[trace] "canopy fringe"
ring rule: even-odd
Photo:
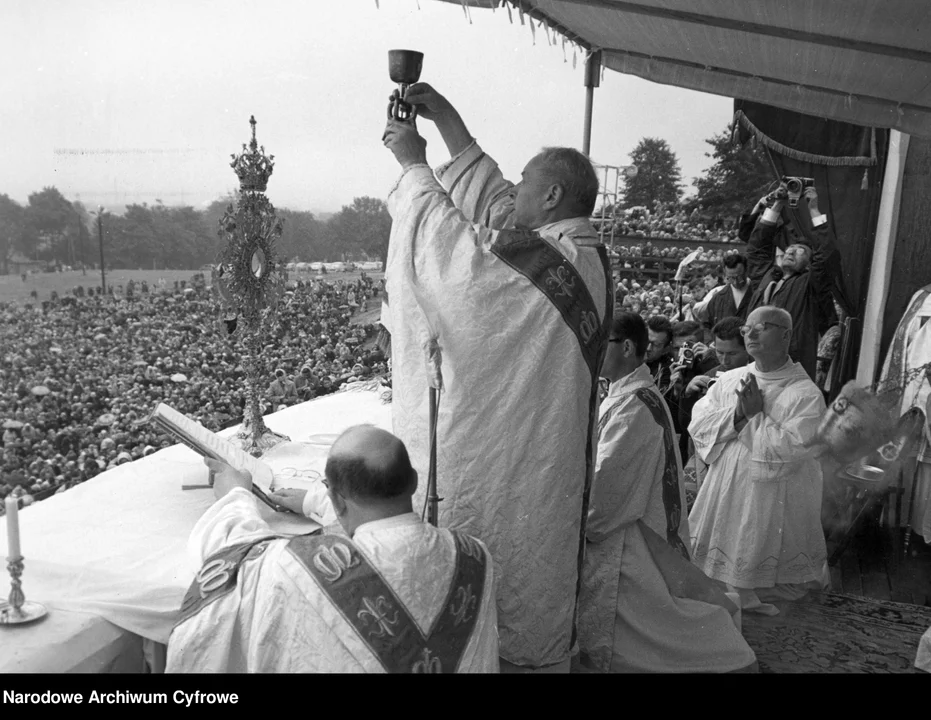
[[[735,112],[735,129],[737,122],[751,133],[756,140],[766,147],[784,156],[803,162],[807,162],[824,166],[871,167],[877,164],[875,149],[875,142],[871,150],[873,157],[857,156],[833,157],[813,154],[793,149],[774,140],[766,135],[750,121],[750,120],[740,109]]]

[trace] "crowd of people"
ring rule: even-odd
[[[0,303],[0,414],[2,454],[0,465],[0,497],[26,495],[25,502],[63,491],[110,468],[175,443],[169,437],[143,422],[158,403],[166,403],[214,432],[242,422],[244,399],[241,336],[217,314],[217,303],[202,277],[170,287],[164,281],[150,288],[144,283],[109,289],[107,294],[75,288],[71,295],[24,304]],[[265,412],[335,391],[348,381],[387,373],[386,358],[374,344],[374,324],[352,324],[353,315],[371,305],[382,290],[382,283],[364,274],[358,280],[300,280],[290,282],[262,359],[269,373],[263,408]]]
[[[656,202],[652,211],[644,206],[630,208],[624,211],[620,217],[616,216],[601,223],[601,230],[607,235],[613,234],[615,238],[631,235],[667,239],[680,239],[695,242],[739,242],[738,233],[736,229],[726,227],[725,223],[719,219],[711,221],[704,218],[700,208],[695,208],[690,212],[678,204]]]

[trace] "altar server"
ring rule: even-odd
[[[605,249],[589,221],[598,193],[598,179],[587,157],[570,148],[546,148],[527,164],[517,187],[504,179],[497,165],[472,138],[457,111],[429,85],[417,83],[405,96],[423,119],[435,121],[452,159],[434,173],[426,161],[426,143],[410,123],[390,121],[384,139],[403,169],[386,202],[393,220],[387,261],[388,325],[392,333],[394,430],[410,450],[413,464],[423,476],[429,462],[429,399],[425,349],[432,341],[439,345],[443,386],[439,401],[437,463],[440,525],[482,537],[496,561],[503,671],[568,672],[576,609],[587,493],[593,469],[598,369],[602,360],[614,287]]]
[[[277,538],[259,514],[248,475],[209,459],[219,501],[196,523],[189,545],[200,570],[186,596],[168,646],[167,672],[378,672],[408,673],[499,672],[492,561],[483,543],[467,535],[426,525],[412,510],[411,498],[418,481],[403,444],[391,434],[370,426],[358,426],[343,433],[332,448],[325,472],[330,498],[343,531],[286,538]]]
[[[600,409],[598,452],[587,531],[587,543],[580,608],[580,667],[603,672],[731,672],[755,667],[755,656],[732,619],[739,609],[721,583],[715,583],[689,562],[689,534],[681,463],[669,411],[644,361],[648,342],[647,325],[638,314],[624,312],[615,318],[602,374],[611,384]]]
[[[823,395],[801,365],[789,359],[789,346],[792,336],[792,319],[787,311],[766,305],[751,312],[742,330],[753,364],[724,373],[708,393],[695,405],[689,429],[698,455],[709,468],[690,515],[693,561],[708,575],[740,591],[743,609],[776,612],[767,600],[799,599],[811,589],[820,589],[829,584],[825,541],[820,520],[823,476],[820,463],[807,443],[814,437],[825,411]]]

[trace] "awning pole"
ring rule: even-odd
[[[891,276],[900,209],[904,171],[910,136],[891,129],[888,156],[885,169],[866,303],[858,364],[857,383],[860,387],[870,387],[874,381],[880,364],[880,349],[882,333],[882,324]]]
[[[593,108],[594,89],[600,85],[601,67],[601,51],[596,51],[591,54],[586,62],[585,76],[586,98],[586,102],[583,135],[583,144],[582,151],[586,156],[590,157]]]

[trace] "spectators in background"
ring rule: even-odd
[[[41,497],[70,488],[117,464],[134,460],[175,442],[141,421],[162,401],[214,431],[241,423],[244,403],[241,337],[218,319],[215,302],[202,285],[171,290],[161,282],[150,292],[144,283],[141,292],[90,294],[77,287],[72,295],[45,301],[44,306],[0,304],[0,498],[11,493]],[[272,368],[281,368],[283,394],[264,411],[335,391],[346,382],[388,372],[383,354],[372,346],[374,325],[354,325],[348,296],[354,292],[358,303],[379,293],[379,286],[369,278],[329,282],[316,279],[289,283],[263,360]],[[302,367],[302,398],[298,398],[287,375]]]

